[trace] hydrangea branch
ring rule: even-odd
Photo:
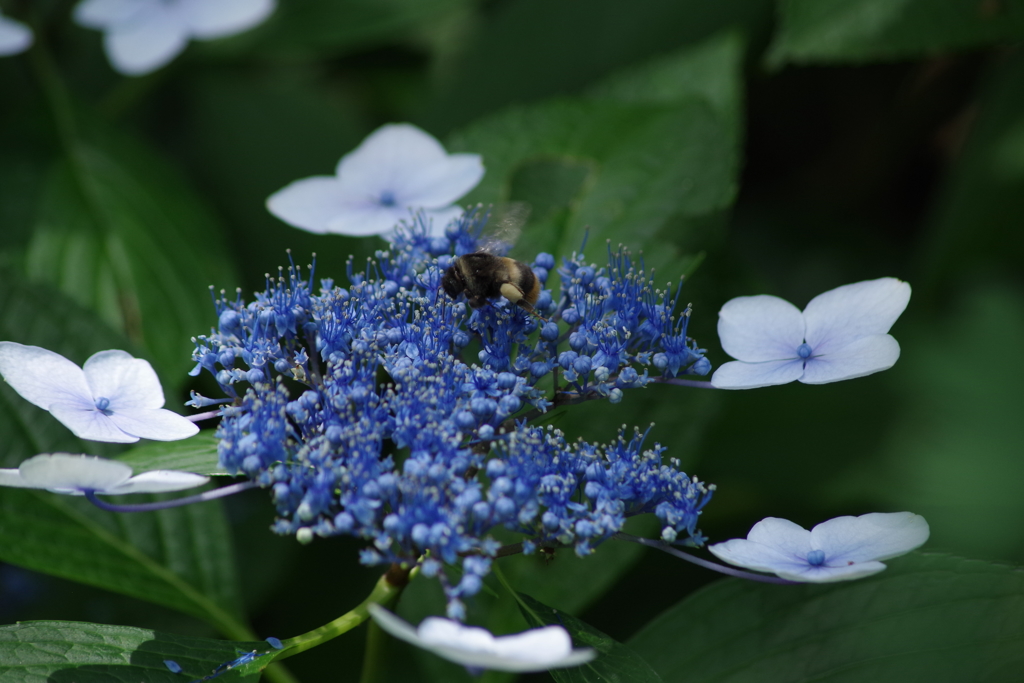
[[[282,641],[283,650],[275,656],[275,661],[287,658],[317,646],[349,631],[365,621],[369,618],[368,605],[373,604],[389,605],[395,602],[403,589],[419,570],[415,567],[409,568],[393,564],[380,578],[374,588],[364,601],[348,612],[327,624],[301,635]]]

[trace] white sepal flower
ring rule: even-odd
[[[719,314],[718,331],[723,350],[738,361],[725,363],[715,371],[711,381],[713,386],[724,389],[746,389],[787,383],[796,380],[809,384],[821,384],[865,376],[892,367],[900,355],[899,343],[887,333],[908,304],[911,292],[910,285],[895,278],[883,278],[842,286],[814,297],[803,312],[779,297],[764,295],[734,298],[725,304]]]
[[[247,30],[263,22],[275,9],[277,0],[83,0],[74,8],[74,20],[82,26],[103,31],[105,51],[114,69],[123,74],[134,76],[145,74],[164,66],[184,50],[190,39],[208,40],[236,34]]]
[[[550,626],[529,630],[518,634],[496,637],[483,628],[466,626],[456,621],[430,616],[415,628],[379,605],[371,604],[369,608],[370,614],[379,626],[393,636],[465,667],[515,672],[531,672],[578,666],[594,659],[598,654],[592,649],[573,649],[569,633],[562,626]]]
[[[81,439],[130,444],[142,438],[163,441],[180,440],[196,434],[199,428],[186,418],[164,409],[164,394],[156,374],[149,363],[120,350],[101,351],[90,357],[82,368],[60,355],[46,349],[9,342],[0,342],[0,374],[15,391],[32,403],[48,411]]]
[[[0,14],[0,57],[18,54],[28,49],[34,43],[34,36],[30,28],[21,22],[7,18]]]
[[[870,513],[858,517],[846,516],[835,518],[819,524],[809,531],[788,520],[769,517],[755,524],[745,539],[734,539],[709,546],[710,551],[725,562],[746,568],[771,573],[788,580],[801,582],[822,583],[856,579],[882,571],[886,567],[881,561],[905,554],[925,543],[929,536],[929,527],[924,517],[908,512],[894,513]]]
[[[54,453],[37,455],[22,462],[18,469],[0,469],[0,486],[41,489],[68,495],[83,495],[89,491],[105,495],[117,495],[137,493],[155,493],[177,491],[201,486],[209,481],[208,477],[193,473],[169,470],[153,470],[132,477],[132,468],[126,464],[93,456]]]
[[[435,234],[440,234],[448,223],[462,215],[462,209],[452,204],[478,184],[484,173],[481,157],[475,154],[447,154],[444,148],[433,136],[410,124],[387,124],[372,133],[355,149],[340,160],[334,176],[316,176],[295,181],[267,198],[267,208],[272,214],[293,226],[315,233],[327,233],[357,236],[387,235],[402,221],[409,221],[413,213],[423,210]]]

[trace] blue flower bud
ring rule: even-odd
[[[555,341],[559,335],[559,329],[557,324],[553,322],[547,322],[542,327],[540,335],[541,339],[548,341]]]
[[[541,252],[536,257],[534,261],[535,266],[551,270],[555,265],[555,260],[554,256],[546,252]]]
[[[495,433],[494,428],[490,425],[485,424],[481,426],[478,430],[478,435],[480,439],[485,440],[489,440],[493,438]]]
[[[254,384],[265,381],[265,377],[263,371],[257,368],[252,368],[254,369],[249,370],[246,376],[248,383]]]
[[[575,307],[568,307],[562,311],[562,319],[570,325],[574,325],[580,321],[581,317],[578,311]]]
[[[220,314],[218,321],[219,328],[222,332],[233,333],[234,330],[240,326],[241,318],[237,312],[228,308]]]
[[[521,401],[517,396],[511,395],[505,395],[499,401],[499,407],[503,413],[509,415],[518,411],[521,406]]]
[[[585,355],[581,355],[573,362],[573,368],[579,375],[584,376],[588,375],[591,370],[591,366],[592,362],[590,357]]]
[[[499,389],[508,390],[514,388],[518,383],[518,376],[509,372],[502,372],[497,374],[496,384]]]
[[[459,428],[466,431],[474,429],[477,425],[477,421],[473,414],[470,411],[464,410],[456,414],[455,421]]]
[[[478,418],[487,419],[491,417],[497,410],[497,402],[489,398],[475,398],[470,401],[470,409]]]

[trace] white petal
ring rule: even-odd
[[[815,567],[805,564],[801,570],[797,571],[780,570],[775,573],[780,577],[788,580],[809,583],[826,583],[857,579],[872,575],[884,570],[887,566],[879,562],[866,562],[834,567],[823,566]]]
[[[15,20],[0,16],[0,56],[8,56],[18,54],[25,51],[33,44],[34,38],[32,31],[24,24]]]
[[[133,358],[129,353],[119,350],[109,350],[96,353],[87,360],[83,369],[94,400],[104,397],[110,400],[110,410],[116,411],[126,408],[144,408],[157,409],[164,405],[164,394],[158,378],[151,365],[146,360]]]
[[[806,325],[806,341],[812,347],[814,355],[832,353],[861,337],[886,334],[907,306],[911,295],[910,285],[895,278],[882,278],[842,286],[817,296],[806,307],[803,314]]]
[[[139,440],[139,437],[128,434],[115,425],[110,417],[102,413],[94,407],[84,407],[79,404],[72,405],[66,404],[55,404],[50,407],[51,414],[81,439],[115,443],[133,443]]]
[[[199,429],[193,422],[184,417],[165,409],[149,409],[129,408],[127,409],[116,409],[109,418],[112,423],[124,433],[137,437],[160,441],[173,441],[188,438],[198,433]]]
[[[194,38],[208,40],[233,35],[247,30],[265,21],[276,7],[276,0],[181,0],[180,4],[182,17],[189,27],[190,33]]]
[[[400,192],[399,197],[404,204],[417,207],[432,208],[444,207],[451,204],[466,194],[478,184],[484,175],[484,169],[481,156],[473,154],[455,154],[431,165],[417,168],[410,164],[397,180]]]
[[[730,564],[750,569],[772,573],[783,571],[797,572],[810,565],[804,560],[779,551],[779,549],[750,541],[746,539],[732,539],[721,543],[711,545],[707,548],[720,559]]]
[[[337,178],[329,176],[315,176],[293,182],[270,196],[266,203],[267,208],[273,215],[291,225],[315,233],[330,233],[328,225],[334,219],[348,210],[348,206],[343,195]]]
[[[159,4],[160,0],[83,0],[75,6],[73,13],[73,20],[78,24],[86,28],[102,29],[130,20],[135,16],[152,10],[152,6]]]
[[[726,303],[719,312],[718,331],[723,350],[737,360],[752,362],[792,359],[797,357],[797,349],[803,343],[805,330],[803,316],[797,308],[788,302],[777,297],[765,295],[734,298]]]
[[[116,495],[135,493],[153,493],[177,491],[201,486],[209,481],[208,477],[194,473],[168,470],[153,470],[133,477],[114,488],[103,492],[107,494]]]
[[[12,388],[29,402],[48,410],[55,403],[79,406],[84,409],[93,409],[94,401],[83,370],[63,356],[39,347],[22,345],[12,342],[0,342],[0,373]]]
[[[572,650],[566,647],[567,642],[572,646],[568,634],[560,627],[556,626],[537,629],[520,634],[496,638],[484,629],[464,626],[450,620],[431,617],[425,620],[418,631],[399,618],[377,605],[369,605],[370,614],[381,627],[393,636],[465,666],[516,672],[540,671],[555,668],[577,666],[596,657],[596,652],[588,649]],[[527,635],[536,632],[541,635]]]
[[[22,488],[35,488],[23,479],[18,469],[0,469],[0,486]]]
[[[803,559],[812,548],[811,541],[811,533],[799,525],[788,520],[780,518],[769,517],[762,520],[753,526],[747,536],[747,540],[771,547],[788,556]]]
[[[167,64],[185,49],[188,39],[188,30],[175,7],[158,4],[131,20],[109,27],[104,36],[104,44],[107,55],[114,69],[123,74],[133,76],[149,73]]]
[[[748,389],[789,383],[800,378],[804,373],[804,361],[798,358],[793,360],[750,363],[738,361],[728,362],[719,367],[712,376],[711,383],[714,387],[722,389]]]
[[[356,236],[366,236],[387,234],[393,231],[401,220],[410,221],[412,216],[406,207],[385,207],[375,203],[363,202],[349,204],[345,210],[329,222],[328,229],[329,233]]]
[[[23,462],[19,468],[23,480],[33,487],[64,492],[91,490],[101,492],[116,487],[129,479],[132,473],[131,467],[121,462],[94,457],[61,453],[36,455]]]
[[[336,172],[342,183],[375,195],[384,190],[400,193],[401,188],[394,187],[398,178],[406,178],[408,170],[427,168],[444,161],[447,155],[443,147],[433,136],[410,124],[385,124],[372,133],[354,150],[343,157],[339,162]]]
[[[884,560],[908,553],[926,542],[930,532],[928,525],[923,517],[909,512],[894,513],[871,513],[857,517],[847,516],[831,519],[816,526],[811,532],[812,545],[824,551],[828,565]]]
[[[821,356],[808,358],[800,381],[807,384],[821,384],[866,376],[892,367],[899,358],[900,350],[898,342],[888,334],[863,337],[834,352]]]

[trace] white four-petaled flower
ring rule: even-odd
[[[811,300],[803,312],[785,300],[767,295],[740,297],[728,301],[719,312],[718,331],[723,350],[738,361],[724,363],[714,374],[711,381],[713,386],[724,389],[746,389],[787,383],[796,380],[809,384],[821,384],[860,377],[888,369],[894,365],[900,354],[899,344],[887,333],[908,304],[911,291],[909,284],[893,278],[883,278],[842,286],[819,295]]]
[[[81,439],[132,444],[142,438],[164,441],[184,439],[197,433],[198,429],[192,421],[163,408],[164,394],[156,374],[149,363],[120,350],[101,351],[90,357],[82,368],[60,355],[46,349],[9,342],[0,342],[0,373],[11,387],[27,400],[48,411]]]
[[[190,39],[209,40],[233,35],[247,30],[264,21],[275,10],[276,0],[82,0],[74,9],[74,21],[85,27],[104,31],[104,48],[114,69],[123,74],[134,76],[146,74],[167,64],[183,51]]]
[[[32,31],[24,23],[4,17],[0,12],[0,57],[14,55],[25,51],[32,45],[34,38]]]
[[[463,625],[458,622],[438,617],[428,617],[416,628],[378,605],[370,604],[370,614],[379,626],[393,636],[461,665],[475,669],[490,669],[513,672],[531,672],[578,666],[594,659],[598,655],[593,649],[573,649],[569,633],[562,626],[550,626],[529,630],[518,634],[495,637],[485,629]]]
[[[755,524],[745,539],[734,539],[709,546],[710,551],[725,562],[750,569],[773,573],[784,579],[801,582],[822,583],[860,578],[885,570],[885,565],[881,561],[907,553],[922,545],[929,537],[929,527],[923,517],[909,512],[894,513],[871,513],[857,517],[847,516],[835,518],[819,524],[809,531],[788,520],[769,517]]]
[[[132,468],[124,463],[91,456],[60,453],[37,455],[22,462],[18,469],[0,469],[0,486],[43,489],[56,493],[72,495],[82,495],[87,492],[108,495],[169,492],[196,487],[209,481],[208,477],[193,473],[168,470],[153,470],[132,477]]]
[[[447,154],[443,146],[429,134],[410,124],[387,124],[372,133],[355,149],[340,160],[334,176],[316,176],[295,181],[267,198],[267,207],[270,212],[289,224],[314,233],[330,233],[357,236],[385,235],[393,231],[400,221],[409,221],[412,213],[423,210],[435,234],[440,233],[450,221],[460,216],[463,209],[452,204],[478,184],[484,173],[481,157],[475,154]]]

